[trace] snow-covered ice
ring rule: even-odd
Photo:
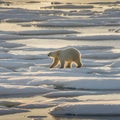
[[[29,112],[33,109],[40,109],[50,108],[50,114],[55,115],[119,115],[120,113],[120,34],[120,16],[119,1],[103,2],[98,2],[80,3],[78,0],[78,3],[62,2],[54,1],[56,2],[34,1],[19,1],[18,4],[13,0],[12,2],[2,0],[0,3],[0,99],[0,115],[5,115],[5,116],[0,117],[0,120],[6,119],[6,114],[10,114],[24,112]],[[52,60],[46,55],[51,51],[58,49],[66,48],[69,47],[74,47],[81,51],[83,67],[78,69],[73,63],[72,69],[60,69],[57,67],[50,69],[49,67],[52,62]],[[45,116],[45,120],[52,120],[56,118],[51,119]]]
[[[51,114],[56,115],[119,115],[120,113],[120,103],[114,104],[112,102],[108,103],[110,102],[97,102],[99,103],[95,102],[89,103],[90,102],[86,103],[88,102],[84,103],[81,103],[77,102],[79,103],[70,103],[70,104],[68,103],[58,106],[51,111]]]
[[[30,111],[22,109],[12,108],[0,107],[0,115],[12,114],[24,112],[28,112]]]

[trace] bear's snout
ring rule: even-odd
[[[50,56],[50,53],[48,53],[48,56]]]

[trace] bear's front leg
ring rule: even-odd
[[[64,61],[60,61],[61,65],[60,69],[61,68],[64,68],[65,62]]]
[[[53,61],[52,65],[49,67],[51,68],[55,67],[58,63],[59,61],[58,57],[57,59],[56,57]]]

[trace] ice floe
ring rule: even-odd
[[[53,35],[56,34],[54,35],[59,34],[69,34],[78,33],[76,31],[64,30],[39,30],[37,31],[26,31],[18,32],[15,34],[22,35]]]
[[[23,68],[31,66],[35,65],[32,63],[21,62],[23,61],[20,62],[11,60],[0,60],[0,67],[8,68],[9,69],[13,70],[19,68]]]
[[[47,100],[40,102],[41,101],[37,102],[28,104],[22,104],[17,107],[18,108],[31,109],[37,108],[41,108],[52,107],[58,105],[62,103],[71,102],[79,102],[79,100],[74,98],[57,98],[55,99]]]
[[[40,8],[45,8],[43,9],[48,8],[61,9],[90,9],[94,7],[95,6],[89,5],[54,5],[52,6],[42,7]]]
[[[72,97],[77,96],[88,95],[92,94],[90,95],[95,94],[97,94],[95,92],[85,91],[63,91],[57,92],[59,91],[55,92],[52,92],[44,94],[44,97],[52,98],[63,97]]]
[[[13,107],[17,106],[21,104],[23,104],[19,102],[15,102],[5,101],[0,101],[0,106]]]
[[[50,113],[54,115],[119,115],[120,113],[120,104],[118,103],[107,102],[103,103],[105,102],[99,103],[101,102],[96,103],[98,102],[88,103],[90,102],[86,103],[88,102],[84,103],[79,103],[80,102],[76,103],[68,103],[55,107]]]
[[[114,17],[110,19],[105,17],[101,18],[103,17],[96,17],[94,18],[83,18],[69,19],[69,22],[67,17],[67,19],[66,19],[50,20],[43,22],[39,24],[35,24],[39,27],[80,27],[95,26],[116,26],[120,24],[119,21],[119,17],[115,17],[114,19]],[[62,21],[62,25],[61,23]]]
[[[0,107],[0,115],[11,114],[19,113],[24,112],[30,112],[27,110],[22,109],[12,108]]]
[[[43,94],[47,92],[54,91],[53,89],[46,88],[38,86],[39,87],[29,86],[24,86],[20,85],[22,86],[18,85],[3,85],[5,84],[2,85],[1,83],[0,87],[0,91],[1,91],[0,95],[2,96],[3,95],[22,95],[27,94],[25,95],[39,94],[37,93],[42,94]]]

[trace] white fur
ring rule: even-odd
[[[54,51],[49,53],[48,56],[53,58],[53,62],[51,66],[49,67],[52,68],[58,65],[60,61],[61,67],[62,68],[71,68],[72,66],[73,61],[77,66],[77,67],[81,67],[82,66],[81,55],[79,51],[80,50],[78,50],[74,48],[66,48],[68,49],[63,49]],[[66,65],[65,67],[65,63],[67,63]]]

